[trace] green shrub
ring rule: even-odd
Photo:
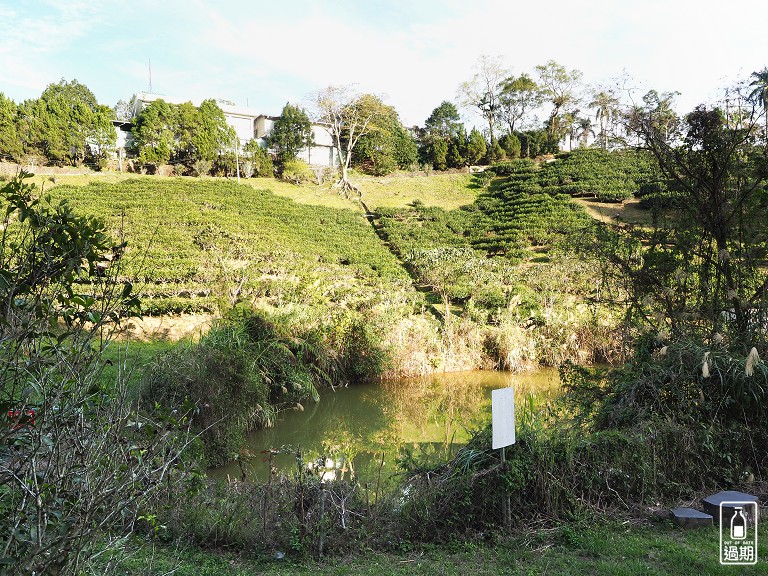
[[[295,159],[284,162],[281,173],[281,178],[299,185],[311,182],[315,179],[315,175],[311,168],[303,160]]]
[[[320,376],[302,357],[302,340],[284,335],[278,327],[263,316],[250,310],[237,308],[227,317],[215,323],[211,330],[196,343],[183,343],[158,357],[146,374],[143,389],[143,400],[150,405],[158,404],[172,410],[191,403],[195,406],[194,421],[201,434],[208,466],[220,465],[235,458],[244,442],[244,436],[247,432],[272,423],[278,410],[308,399],[317,400],[316,384]]]

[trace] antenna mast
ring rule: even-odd
[[[148,61],[149,67],[149,93],[153,93],[152,82],[151,60],[151,57]]]

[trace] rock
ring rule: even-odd
[[[752,495],[736,491],[722,491],[716,494],[703,498],[701,502],[705,512],[711,515],[715,520],[716,524],[720,522],[720,505],[725,502],[730,503],[723,506],[723,516],[730,519],[733,515],[737,505],[732,503],[736,502],[755,503],[754,509],[750,506],[744,510],[745,515],[750,525],[754,522],[752,515],[753,509],[759,517],[759,505],[758,498]]]
[[[673,523],[682,528],[690,529],[707,527],[713,525],[713,516],[695,509],[686,507],[672,509],[669,513],[669,517]]]

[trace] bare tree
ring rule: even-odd
[[[373,130],[381,112],[381,100],[368,94],[360,95],[348,86],[329,86],[319,91],[312,99],[311,105],[314,110],[314,120],[323,125],[331,137],[339,162],[341,173],[340,179],[337,184],[345,195],[359,190],[350,182],[348,173],[352,158],[352,153],[360,138]]]
[[[459,87],[459,99],[463,106],[472,109],[477,109],[488,124],[490,141],[495,141],[494,128],[501,106],[500,98],[502,93],[503,83],[509,76],[509,71],[503,67],[501,57],[492,57],[484,55],[480,59],[477,66],[477,71],[471,80],[463,82]]]

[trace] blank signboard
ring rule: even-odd
[[[492,390],[492,448],[495,449],[505,447],[515,443],[514,395],[514,391],[512,387],[502,389]]]

